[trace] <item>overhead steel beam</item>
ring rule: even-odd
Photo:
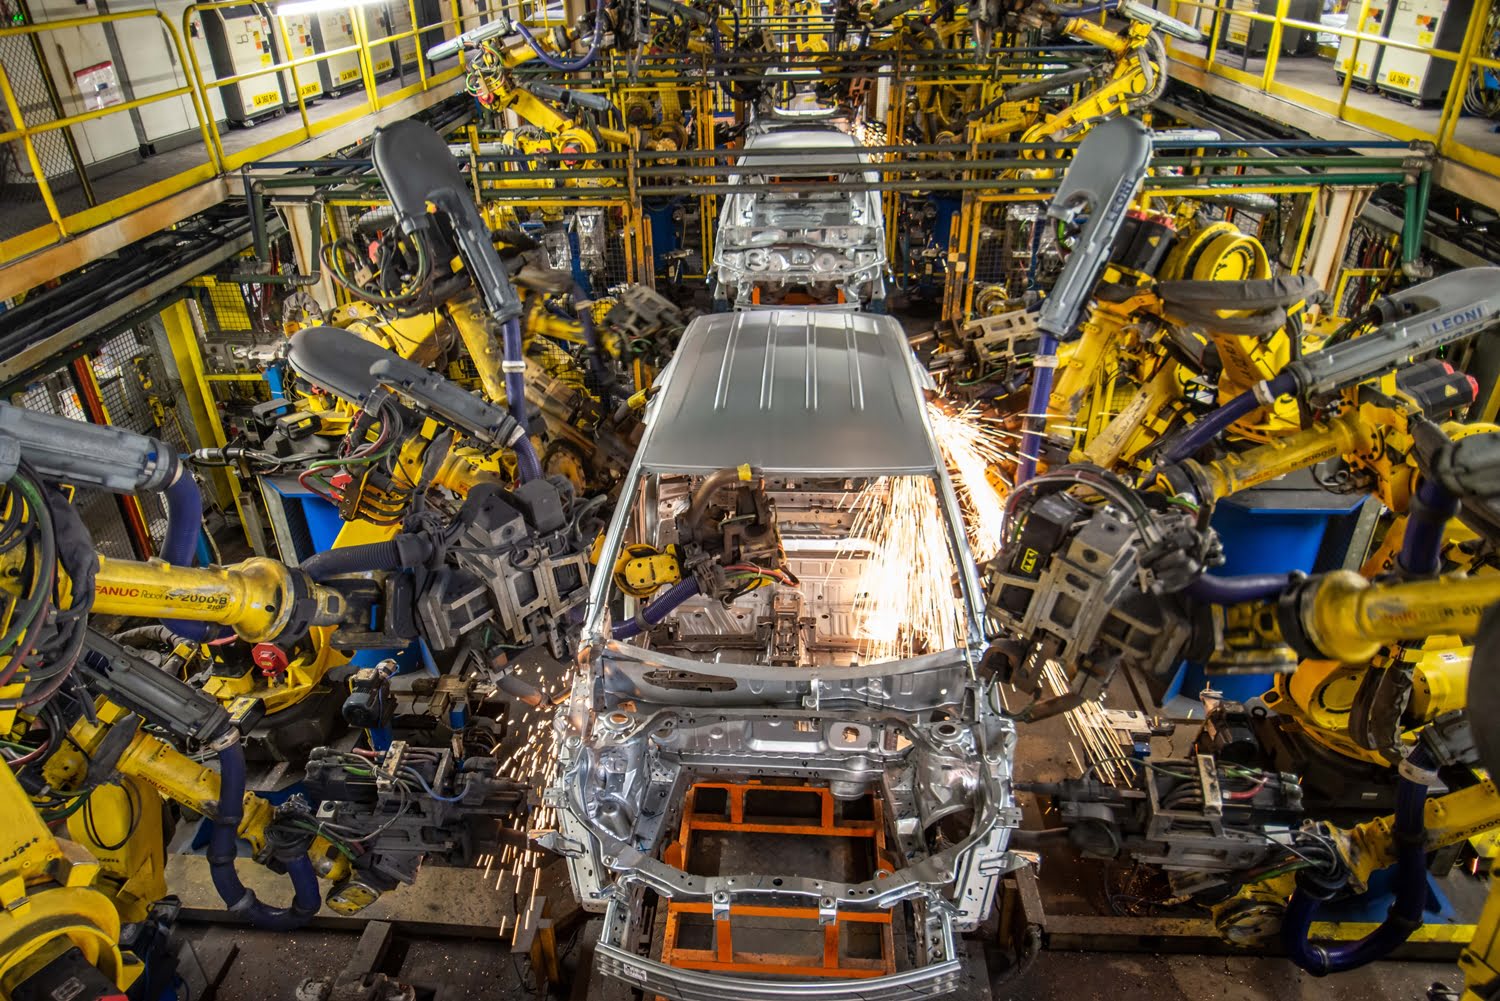
[[[1348,123],[1323,113],[1213,74],[1174,59],[1170,61],[1172,79],[1236,104],[1273,121],[1280,122],[1316,138],[1354,141],[1389,138],[1383,134]],[[1433,183],[1500,212],[1500,178],[1464,165],[1446,157],[1436,157],[1433,167]]]
[[[0,385],[10,384],[46,366],[69,349],[147,309],[187,282],[247,249],[253,240],[248,232],[240,236],[229,238],[217,247],[117,300],[110,305],[80,318],[66,327],[25,348],[9,358],[0,359]]]

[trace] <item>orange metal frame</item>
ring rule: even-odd
[[[708,902],[668,901],[660,960],[667,965],[715,972],[792,975],[809,977],[874,978],[896,972],[891,911],[861,912],[838,911],[833,921],[822,926],[823,947],[821,956],[769,953],[735,953],[731,927],[734,918],[765,917],[818,922],[818,908],[731,905],[728,916],[714,919],[714,949],[688,949],[677,946],[682,916],[713,914],[713,905]],[[880,799],[874,798],[872,821],[835,821],[835,799],[827,789],[806,786],[721,783],[697,783],[689,790],[678,840],[666,848],[665,861],[680,868],[686,864],[695,832],[714,832],[870,839],[878,865],[884,865],[885,842]],[[819,797],[820,816],[816,823],[745,823],[745,798],[749,792],[797,794]],[[840,956],[841,927],[856,923],[880,925],[881,959],[875,960]],[[697,792],[707,789],[722,790],[728,799],[728,821],[719,813],[697,813]]]

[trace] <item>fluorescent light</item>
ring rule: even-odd
[[[292,0],[277,5],[275,9],[276,15],[282,17],[298,14],[312,13],[357,6],[365,6],[381,0]]]

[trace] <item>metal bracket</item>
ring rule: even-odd
[[[830,925],[837,922],[837,902],[835,898],[825,896],[819,900],[819,925]]]
[[[530,840],[535,844],[555,854],[569,858],[575,858],[583,856],[587,850],[582,843],[568,838],[559,831],[553,830],[531,835]],[[556,806],[556,802],[550,805]]]

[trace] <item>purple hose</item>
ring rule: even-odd
[[[203,514],[202,496],[197,484],[185,467],[180,467],[163,494],[167,517],[167,526],[160,556],[163,561],[172,566],[191,567],[195,565]],[[217,626],[207,623],[163,618],[162,624],[178,636],[188,640],[200,642],[212,637],[217,631]]]
[[[1173,464],[1187,459],[1222,433],[1237,421],[1263,405],[1260,397],[1255,390],[1249,390],[1193,423],[1182,437],[1165,452],[1163,459],[1164,464]],[[1294,377],[1289,373],[1282,373],[1265,385],[1265,390],[1271,400],[1297,389]]]
[[[1288,574],[1257,574],[1229,577],[1218,577],[1206,574],[1195,579],[1187,588],[1187,594],[1196,600],[1218,605],[1230,605],[1276,598],[1290,585]]]
[[[519,319],[509,319],[502,326],[503,353],[505,369],[504,378],[508,409],[512,417],[521,427],[522,435],[512,446],[516,454],[521,482],[527,482],[538,479],[542,476],[539,461],[530,438],[526,411],[522,340]]]
[[[699,584],[695,576],[680,581],[639,611],[636,618],[616,625],[612,630],[611,638],[617,640],[630,639],[640,634],[646,626],[655,626],[670,612],[689,598],[699,593]]]
[[[1432,479],[1424,479],[1419,484],[1411,503],[1398,560],[1399,568],[1410,577],[1430,577],[1437,574],[1441,565],[1440,560],[1444,530],[1448,522],[1457,512],[1459,506],[1457,498]]]
[[[539,60],[553,69],[563,72],[571,72],[583,69],[590,65],[597,56],[603,36],[604,15],[602,2],[595,9],[594,31],[588,52],[583,56],[570,62],[556,59],[544,50],[532,34],[527,26],[518,19],[514,23],[518,31],[534,52]]]
[[[1392,837],[1397,847],[1396,896],[1382,924],[1359,940],[1321,947],[1308,941],[1308,933],[1320,904],[1339,889],[1318,878],[1299,875],[1298,885],[1283,918],[1280,936],[1294,964],[1316,976],[1346,971],[1382,958],[1406,941],[1423,922],[1427,896],[1427,877],[1425,835],[1425,807],[1428,785],[1410,776],[1429,771],[1435,762],[1425,747],[1419,743],[1410,756],[1399,786]]]
[[[1049,12],[1062,16],[1073,17],[1091,17],[1096,16],[1100,13],[1113,8],[1115,3],[1110,2],[1074,7],[1059,3],[1050,3],[1045,5]]]
[[[1054,365],[1034,366],[1031,393],[1029,399],[1026,418],[1023,425],[1023,440],[1015,480],[1017,487],[1034,477],[1042,439],[1045,432],[1046,419],[1055,372]],[[1034,357],[1055,357],[1058,341],[1048,333],[1040,333]]]
[[[320,909],[321,899],[317,876],[307,855],[303,853],[284,862],[295,892],[291,907],[273,907],[260,902],[253,891],[244,886],[236,870],[238,851],[238,828],[243,818],[243,801],[245,789],[245,760],[242,746],[236,742],[219,752],[220,774],[219,804],[207,852],[212,882],[231,913],[242,915],[255,927],[275,931],[290,931],[305,925]]]

